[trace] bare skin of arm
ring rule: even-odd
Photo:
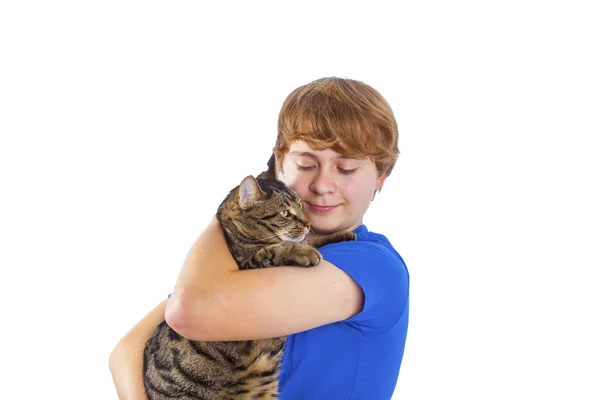
[[[146,400],[147,398],[143,382],[143,353],[146,342],[151,338],[156,328],[165,318],[165,312],[168,300],[164,300],[131,329],[119,342],[115,347],[112,352],[109,359],[109,366],[118,395],[120,400]]]
[[[294,267],[281,267],[239,271],[228,249],[219,222],[214,218],[192,246],[187,256],[166,309],[166,320],[171,327],[183,336],[193,340],[211,341],[248,340],[283,336],[349,318],[362,310],[364,299],[363,291],[345,272],[324,260],[318,265],[310,268]]]
[[[247,340],[283,336],[351,317],[362,310],[364,299],[362,290],[346,273],[324,260],[318,266],[309,268],[293,267],[281,267],[256,270],[239,271],[237,266],[228,249],[218,220],[213,219],[207,228],[198,238],[188,253],[170,300],[162,302],[127,333],[116,346],[110,356],[109,365],[120,400],[147,400],[143,382],[143,349],[159,324],[166,318],[170,326],[184,336],[194,340]]]

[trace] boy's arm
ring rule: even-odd
[[[118,395],[120,400],[146,400],[147,398],[143,382],[143,354],[146,342],[151,338],[154,333],[156,328],[165,318],[165,311],[168,300],[164,300],[131,329],[118,343],[113,350],[109,358],[109,366]]]
[[[206,230],[201,234],[189,251],[167,306],[166,321],[176,331],[183,336],[193,340],[213,341],[246,340],[279,337],[349,318],[362,310],[364,301],[363,291],[347,273],[323,259],[316,267],[285,267],[254,269],[240,271],[229,251],[219,222],[214,217]]]

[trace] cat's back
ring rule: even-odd
[[[208,342],[192,341],[183,337],[163,322],[158,326],[154,335],[147,343],[144,353],[144,367],[146,391],[150,400],[179,399],[223,400],[252,399],[276,399],[278,391],[278,379],[286,338],[277,338],[261,340],[221,342]],[[281,241],[277,226],[283,221],[288,235],[293,235],[292,231],[304,232],[308,229],[296,218],[284,217],[280,215],[282,208],[296,207],[294,212],[300,214],[300,200],[296,193],[278,181],[271,179],[257,179],[247,176],[241,184],[230,191],[218,208],[216,216],[221,224],[228,247],[240,268],[268,266],[248,261],[262,248]],[[277,224],[269,224],[268,219],[278,218]]]
[[[156,333],[149,341],[144,353],[145,385],[149,400],[184,399],[220,400],[249,399],[277,399],[279,371],[285,344],[285,338],[249,341],[209,342],[192,341],[184,338],[163,322],[158,327]]]

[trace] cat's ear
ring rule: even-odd
[[[239,204],[242,209],[246,209],[251,206],[254,202],[258,201],[263,198],[267,194],[263,192],[255,178],[252,176],[247,176],[241,183],[239,187],[238,194],[238,200]]]

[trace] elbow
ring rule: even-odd
[[[108,366],[111,373],[114,376],[116,372],[116,366],[117,352],[116,354],[117,348],[115,348],[111,353],[109,356],[108,362]]]
[[[122,339],[113,349],[109,356],[108,362],[109,370],[113,376],[117,376],[123,368],[124,364],[126,364],[127,360],[130,355],[130,348]]]
[[[175,308],[171,310],[167,306],[167,311],[165,315],[165,320],[168,325],[176,332],[182,336],[192,340],[200,340],[195,337],[190,337],[190,332],[194,332],[196,330],[194,326],[192,326],[192,319],[189,314],[188,310],[183,309],[179,308]]]
[[[165,314],[165,321],[175,332],[188,339],[196,341],[204,341],[211,340],[212,336],[210,319],[212,319],[208,312],[208,308],[205,300],[183,296],[176,296],[172,295],[168,302]]]

